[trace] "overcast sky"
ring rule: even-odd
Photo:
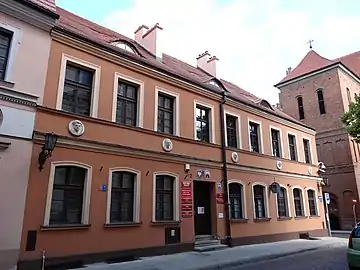
[[[308,39],[314,39],[313,49],[325,57],[331,59],[360,50],[360,36],[356,30],[360,23],[360,1],[355,0],[203,0],[56,0],[57,5],[81,16],[115,30],[133,39],[133,32],[139,25],[144,24],[151,26],[158,22],[163,28],[163,34],[164,52],[195,66],[197,54],[207,50],[220,59],[218,63],[219,76],[236,84],[250,92],[269,101],[272,105],[278,102],[278,91],[272,86],[284,78],[287,67],[295,67],[309,50]]]

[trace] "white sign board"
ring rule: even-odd
[[[329,206],[330,202],[330,194],[328,193],[324,193],[325,199],[325,201]]]

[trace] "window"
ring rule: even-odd
[[[110,223],[134,222],[134,210],[135,188],[136,174],[129,172],[123,172],[119,171],[117,172],[112,172],[111,194],[110,211]]]
[[[304,154],[305,162],[305,163],[309,164],[311,163],[310,152],[310,145],[309,140],[305,139],[303,139]]]
[[[114,43],[113,45],[117,46],[117,47],[125,50],[132,53],[135,53],[134,49],[130,46],[127,44],[123,42],[118,42],[120,43]]]
[[[241,219],[245,218],[245,216],[243,210],[244,209],[243,204],[244,200],[243,195],[243,188],[242,184],[238,183],[230,183],[229,186],[229,195],[230,203],[231,219]]]
[[[278,217],[288,217],[289,215],[287,205],[287,191],[284,187],[280,187],[279,193],[277,193],[277,203],[278,213]]]
[[[305,119],[304,110],[303,103],[303,99],[300,95],[300,97],[297,97],[298,106],[299,118],[300,120]]]
[[[307,192],[309,207],[310,216],[317,216],[317,209],[316,202],[315,191],[309,189]]]
[[[260,125],[256,123],[250,121],[249,123],[250,143],[250,151],[260,153],[260,143],[259,139],[260,135]]]
[[[325,108],[325,104],[323,95],[323,91],[322,90],[318,90],[317,93],[319,108],[320,114],[325,114],[326,112]]]
[[[49,225],[81,224],[83,215],[83,207],[85,191],[85,184],[87,176],[87,169],[75,166],[56,166],[55,170],[52,189],[51,204],[49,221]]]
[[[2,28],[0,28],[0,80],[5,80],[5,76],[8,63],[9,55],[11,47],[11,42],[13,37],[13,33],[9,31]]]
[[[226,114],[226,123],[227,141],[227,146],[235,148],[238,148],[238,139],[237,134],[238,132],[237,127],[238,129],[237,124],[238,118],[235,116],[231,116],[233,115]]]
[[[297,152],[296,139],[295,135],[289,134],[288,135],[289,150],[290,160],[296,161],[294,160],[297,160]]]
[[[266,218],[267,216],[266,202],[265,199],[266,194],[265,187],[261,185],[254,185],[253,188],[254,202],[254,206],[255,218]]]
[[[301,189],[297,188],[294,188],[293,191],[293,195],[295,211],[295,216],[304,216],[304,212],[302,200],[302,193]]]
[[[199,105],[196,105],[196,139],[200,141],[210,142],[210,109]]]
[[[280,131],[276,129],[271,128],[271,134],[272,148],[272,152],[273,156],[277,157],[281,157],[282,156],[281,151],[281,142]]]
[[[346,88],[348,102],[351,103],[351,94],[349,88]]]
[[[155,207],[155,220],[158,221],[175,220],[175,215],[174,210],[175,206],[174,201],[175,203],[175,177],[168,175],[156,175],[156,181],[155,186],[156,184]]]
[[[116,122],[120,124],[134,126],[138,125],[137,124],[138,92],[139,86],[134,84],[129,83],[121,80],[119,80],[118,85],[117,97],[116,112]]]
[[[174,134],[174,97],[158,92],[158,102],[157,127],[157,131],[162,132],[168,134]]]
[[[212,80],[208,82],[209,84],[215,86],[215,87],[219,87],[220,89],[220,85],[216,82],[213,80]]]
[[[90,116],[91,112],[91,103],[93,83],[93,76],[94,72],[88,69],[69,63],[68,63],[66,67],[64,86],[62,101],[62,110],[69,112],[83,115]]]

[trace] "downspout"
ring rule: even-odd
[[[225,120],[224,105],[226,101],[226,93],[225,89],[222,93],[222,98],[220,104],[220,120],[221,124],[220,128],[221,132],[221,144],[222,164],[223,162],[222,170],[223,182],[223,186],[225,201],[225,212],[226,232],[226,236],[225,240],[227,245],[232,248],[231,228],[230,219],[230,205],[228,193],[228,181],[227,158],[226,154],[225,131]]]

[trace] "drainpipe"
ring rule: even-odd
[[[222,93],[222,99],[220,103],[220,118],[221,124],[220,128],[221,132],[221,144],[222,164],[223,162],[222,170],[223,182],[223,186],[225,201],[225,210],[226,232],[226,244],[230,247],[232,247],[231,229],[230,218],[230,205],[228,193],[228,180],[227,159],[226,153],[225,132],[225,124],[224,105],[226,101],[226,96],[227,94],[225,90]]]

